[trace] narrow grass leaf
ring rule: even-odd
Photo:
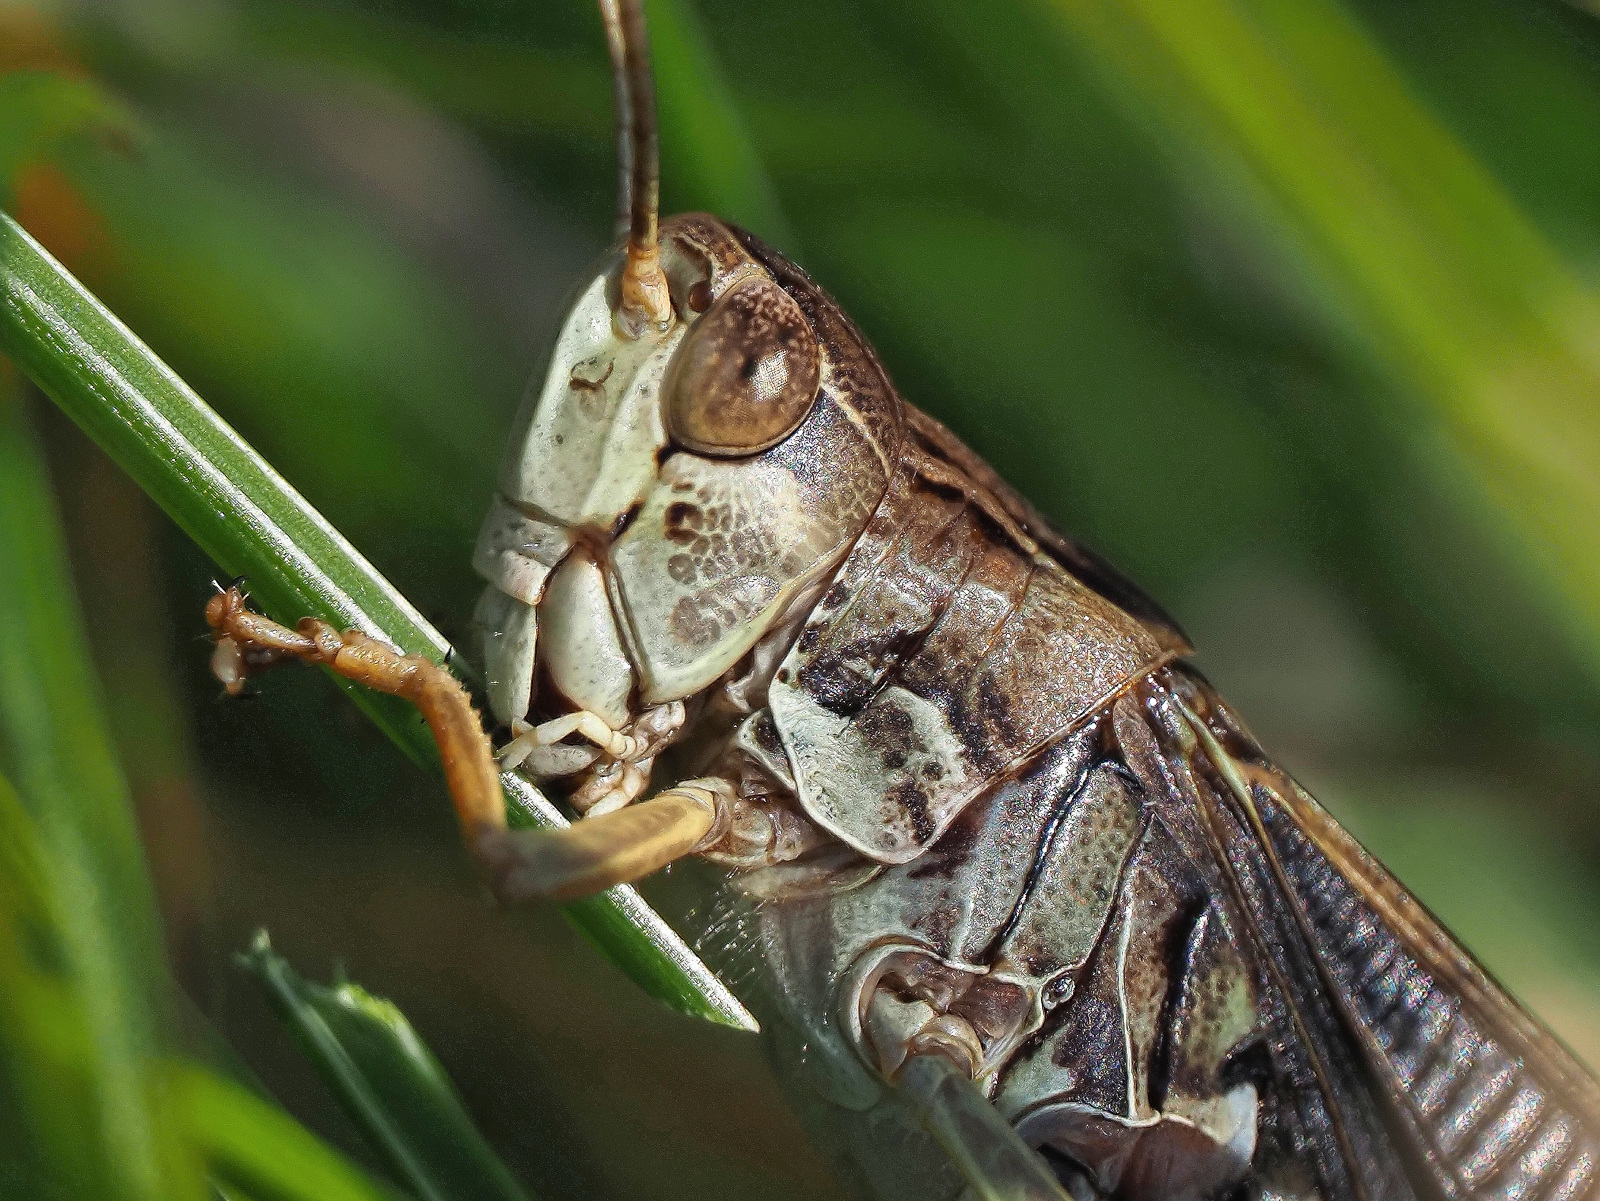
[[[305,981],[272,947],[263,929],[239,962],[261,982],[273,1007],[344,1108],[399,1178],[425,1201],[530,1201],[526,1193],[481,1135],[440,1064],[396,1006],[347,981],[330,987]]]
[[[76,969],[60,891],[69,878],[51,860],[36,825],[8,780],[0,775],[0,1131],[0,1176],[6,1194],[67,1201],[146,1195],[163,1199],[202,1196],[201,1168],[213,1173],[211,1193],[228,1201],[390,1201],[392,1196],[367,1180],[271,1104],[196,1066],[175,1069],[159,1058],[140,1064],[141,1090],[161,1126],[165,1170],[158,1193],[131,1191],[123,1140],[107,1138],[102,1061],[83,974]],[[238,1186],[240,1180],[251,1182],[251,1193]]]
[[[1600,508],[1600,299],[1563,261],[1503,188],[1447,128],[1418,103],[1388,55],[1338,0],[1201,0],[1176,6],[1152,0],[1054,0],[1063,27],[1100,65],[1116,95],[1159,129],[1187,171],[1211,172],[1309,265],[1314,292],[1330,307],[1336,332],[1388,377],[1401,406],[1372,416],[1371,437],[1404,446],[1412,467],[1498,538],[1498,549],[1595,679],[1600,679],[1600,548],[1590,516]]]
[[[207,1193],[201,1156],[218,1141],[215,1114],[202,1147],[192,1139],[192,1116],[178,1104],[193,1093],[174,1089],[162,1054],[177,1026],[155,905],[127,792],[113,757],[67,569],[61,531],[44,464],[20,399],[20,377],[9,360],[0,359],[0,759],[22,788],[0,775],[0,1118],[24,1137],[7,1140],[0,1162],[31,1184],[30,1196],[67,1199],[113,1197],[126,1201],[196,1201]],[[317,1163],[333,1155],[270,1104],[250,1098],[252,1112],[274,1137],[313,1146],[301,1156]],[[330,1192],[313,1173],[291,1188],[257,1194],[259,1201],[379,1198],[375,1189]],[[264,1140],[240,1125],[236,1137],[257,1146]],[[215,1079],[210,1091],[237,1089]]]
[[[191,1143],[203,1157],[221,1195],[233,1201],[399,1201],[395,1192],[381,1186],[315,1137],[284,1112],[235,1083],[187,1063],[171,1062],[165,1065],[164,1087]]]
[[[0,550],[0,764],[16,787],[21,809],[10,814],[14,848],[35,842],[39,879],[49,881],[49,911],[34,907],[35,917],[51,919],[32,949],[54,947],[48,957],[66,1007],[55,1053],[80,1063],[58,1101],[81,1112],[85,1137],[101,1147],[116,1178],[112,1196],[157,1199],[196,1196],[200,1181],[190,1173],[152,1094],[150,1076],[165,1015],[166,980],[154,902],[124,782],[114,760],[74,602],[59,524],[44,465],[21,403],[17,377],[10,364],[0,361]],[[12,984],[37,993],[48,978],[18,978]],[[24,813],[33,833],[21,828]]]
[[[64,944],[57,885],[37,828],[9,782],[0,776],[0,1098],[0,1127],[9,1133],[0,1143],[0,1178],[41,1197],[112,1197],[124,1191],[125,1166],[116,1161],[117,1144],[103,1136],[107,1098],[99,1076],[93,1025],[81,994],[82,978],[74,971],[72,950]]]

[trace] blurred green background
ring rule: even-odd
[[[835,293],[875,343],[904,394],[952,426],[1062,526],[1111,558],[1173,610],[1200,648],[1199,660],[1271,749],[1591,1063],[1600,1063],[1600,430],[1600,15],[1560,0],[894,0],[786,5],[650,0],[663,126],[663,207],[717,210],[787,251]],[[6,207],[231,422],[451,637],[465,644],[476,583],[467,560],[510,421],[572,282],[607,241],[614,202],[609,82],[599,21],[587,0],[125,0],[32,4],[0,3],[0,188]],[[231,957],[260,925],[303,971],[325,976],[333,963],[406,1010],[512,1168],[542,1197],[835,1196],[755,1041],[666,1011],[639,994],[552,912],[496,913],[481,899],[441,796],[316,672],[266,678],[258,704],[216,704],[199,617],[214,568],[70,425],[42,401],[31,412],[48,452],[103,691],[160,896],[169,956],[190,997],[289,1109],[359,1159],[367,1153]]]

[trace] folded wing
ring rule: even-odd
[[[1289,777],[1267,759],[1213,691],[1198,677],[1174,671],[1164,730],[1179,745],[1192,737],[1184,756],[1199,824],[1227,869],[1236,903],[1304,1025],[1317,1025],[1330,1008],[1345,1038],[1324,1031],[1318,1042],[1320,1087],[1345,1132],[1346,1155],[1367,1159],[1352,1143],[1364,1125],[1368,1100],[1381,1111],[1387,1140],[1419,1196],[1514,1201],[1566,1201],[1600,1196],[1600,1084],[1552,1034],[1512,999],[1419,902]],[[1392,1191],[1381,1176],[1358,1163],[1350,1166],[1358,1191],[1371,1196]],[[1364,1079],[1368,1098],[1347,1097],[1352,1065]]]

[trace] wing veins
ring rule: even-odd
[[[1296,795],[1282,797],[1283,809],[1300,831],[1391,929],[1405,949],[1418,957],[1425,969],[1458,993],[1463,1004],[1482,1018],[1490,1034],[1512,1055],[1531,1065],[1544,1087],[1561,1099],[1573,1117],[1600,1128],[1600,1086],[1553,1033],[1521,1008],[1477,961],[1448,935],[1436,919],[1326,815],[1303,804]]]
[[[1359,1163],[1322,1055],[1305,1024],[1286,976],[1268,948],[1270,944],[1250,906],[1224,842],[1214,823],[1213,803],[1197,780],[1194,792],[1199,801],[1199,812],[1206,837],[1237,904],[1237,909],[1260,952],[1259,959],[1266,967],[1281,997],[1298,1041],[1304,1051],[1325,1103],[1326,1112],[1351,1185],[1356,1189],[1359,1201],[1366,1201],[1367,1187],[1355,1169]],[[1185,705],[1182,711],[1192,720],[1192,716]],[[1279,880],[1280,891],[1287,892]],[[1316,959],[1313,945],[1311,958]]]
[[[1177,703],[1223,777],[1269,865],[1282,896],[1287,903],[1324,988],[1361,1050],[1371,1072],[1389,1086],[1383,1090],[1387,1103],[1403,1107],[1399,1114],[1411,1133],[1431,1153],[1430,1160],[1441,1170],[1438,1182],[1449,1197],[1459,1197],[1468,1189],[1451,1157],[1446,1154],[1408,1090],[1404,1088],[1394,1066],[1376,1042],[1374,1031],[1355,1013],[1346,989],[1335,979],[1322,954],[1301,900],[1290,882],[1248,786],[1236,769],[1241,766],[1221,745],[1204,721],[1179,698]],[[1335,870],[1345,875],[1340,863],[1333,863]]]

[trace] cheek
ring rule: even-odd
[[[762,636],[817,556],[802,520],[796,481],[783,469],[758,464],[720,465],[680,455],[610,554],[616,604],[629,630],[645,701],[658,703],[691,695],[717,680]]]
[[[710,686],[756,643],[819,569],[836,560],[864,526],[887,484],[883,461],[851,416],[823,392],[808,420],[787,440],[755,458],[733,461],[680,453],[668,458],[636,518],[610,549],[612,598],[637,670],[642,699],[649,704],[682,699]]]

